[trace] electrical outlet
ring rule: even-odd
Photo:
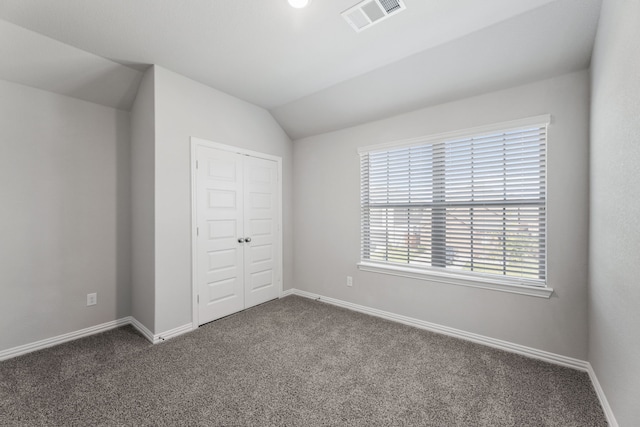
[[[97,304],[97,293],[89,293],[91,294],[87,294],[87,306],[92,306]]]
[[[347,276],[347,286],[351,287],[352,285],[353,287],[353,280],[352,276]]]

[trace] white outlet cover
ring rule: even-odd
[[[89,293],[91,294],[87,294],[87,306],[97,305],[97,293]]]
[[[353,280],[352,276],[347,276],[347,286],[353,286]]]

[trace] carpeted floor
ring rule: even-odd
[[[129,326],[0,363],[0,426],[25,425],[86,426],[91,425],[318,426],[607,426],[604,416],[587,374],[346,310],[322,303],[292,296],[233,315],[153,347]]]

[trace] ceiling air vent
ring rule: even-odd
[[[355,31],[359,32],[381,22],[387,18],[406,8],[402,0],[365,0],[341,13],[342,15]]]

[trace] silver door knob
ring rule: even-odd
[[[244,241],[244,239],[242,238],[238,238],[238,243],[243,243]]]
[[[244,241],[248,243],[251,242],[251,238],[249,237],[245,238]]]

